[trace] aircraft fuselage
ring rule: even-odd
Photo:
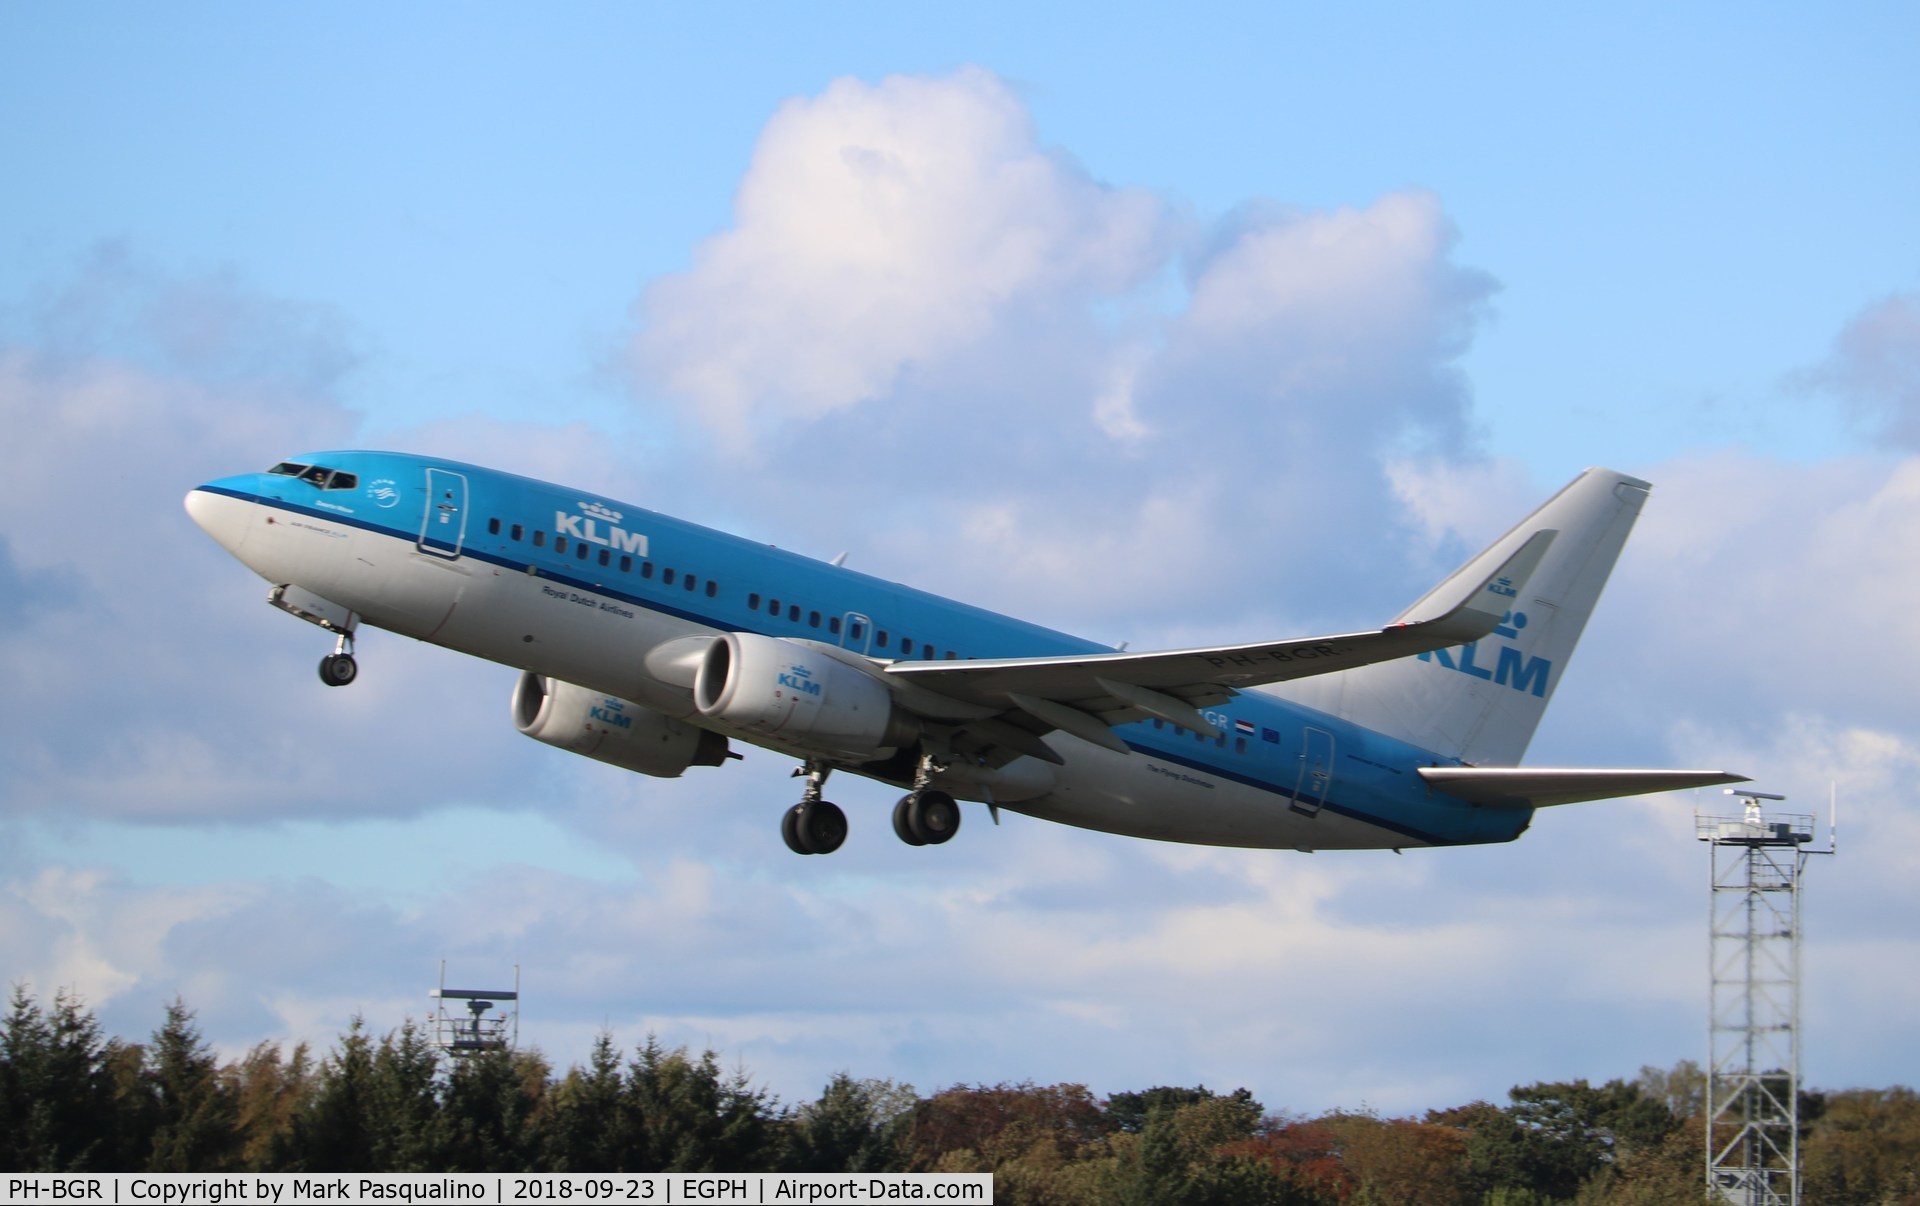
[[[724,632],[747,633],[812,644],[860,659],[954,661],[1112,653],[1109,647],[588,493],[460,463],[392,453],[319,453],[291,464],[310,472],[246,474],[206,483],[187,496],[193,519],[269,583],[331,604],[363,623],[624,700],[689,724],[803,759],[820,757],[816,748],[712,720],[697,708],[693,686],[697,651]],[[1532,809],[1474,804],[1431,789],[1416,768],[1460,763],[1257,688],[1205,709],[1205,731],[1150,718],[1112,728],[1125,753],[1056,730],[1043,736],[1058,761],[1023,756],[996,766],[945,765],[935,785],[953,795],[1057,822],[1124,835],[1212,845],[1292,849],[1386,848],[1509,841],[1527,829]],[[865,765],[836,757],[834,767],[901,783],[912,773],[878,759]],[[1533,685],[1515,666],[1516,690]]]

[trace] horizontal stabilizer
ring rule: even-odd
[[[1437,790],[1472,803],[1513,807],[1540,807],[1749,781],[1748,777],[1724,771],[1645,769],[1426,767],[1417,769],[1421,777]]]

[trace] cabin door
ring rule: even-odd
[[[843,647],[857,653],[865,654],[869,653],[872,637],[872,622],[866,615],[856,612],[848,612],[843,615],[841,622],[840,642]]]
[[[467,480],[464,475],[443,469],[427,468],[426,472],[426,494],[421,533],[417,545],[419,551],[450,560],[460,558],[467,520]]]
[[[1291,809],[1310,817],[1317,815],[1328,796],[1333,780],[1334,739],[1329,731],[1310,726],[1304,728],[1300,770]]]

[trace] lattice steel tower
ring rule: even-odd
[[[1811,854],[1833,854],[1832,822],[1827,850],[1810,850],[1815,821],[1811,815],[1764,814],[1761,800],[1780,801],[1785,796],[1727,789],[1746,803],[1741,817],[1696,817],[1696,837],[1711,845],[1709,1061],[1707,1084],[1706,1170],[1709,1192],[1716,1200],[1740,1206],[1799,1206],[1799,1032],[1801,967],[1801,878]]]

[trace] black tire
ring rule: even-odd
[[[798,823],[803,806],[796,804],[784,813],[781,822],[781,833],[786,845],[796,854],[807,855],[813,852],[802,844],[798,828]]]
[[[947,793],[930,790],[916,793],[918,798],[911,812],[910,819],[916,834],[927,844],[943,844],[954,836],[961,824],[961,813],[956,801]]]
[[[926,844],[925,840],[914,833],[911,816],[915,797],[911,794],[900,798],[893,811],[893,823],[894,831],[901,841],[911,846],[922,846]]]
[[[796,827],[797,836],[810,854],[831,854],[842,845],[848,834],[848,823],[842,810],[832,802],[819,801],[800,806]]]
[[[333,687],[342,687],[350,684],[357,678],[357,663],[351,654],[331,654],[323,658],[319,665],[319,675],[324,684]]]

